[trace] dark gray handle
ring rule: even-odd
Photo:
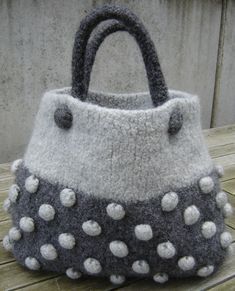
[[[83,19],[77,32],[75,38],[72,61],[72,96],[81,99],[83,102],[86,98],[87,90],[85,80],[85,61],[87,45],[90,36],[93,30],[100,22],[111,19],[115,19],[121,22],[126,27],[128,27],[128,31],[136,40],[141,50],[146,69],[151,97],[154,105],[157,106],[168,100],[168,92],[158,59],[154,44],[151,39],[147,31],[136,15],[127,9],[117,6],[106,5],[95,10]]]
[[[127,28],[126,28],[124,24],[119,21],[115,20],[110,20],[101,27],[96,30],[94,35],[89,42],[87,46],[85,58],[85,74],[84,78],[85,86],[85,94],[87,95],[88,90],[90,81],[91,73],[97,52],[100,46],[104,40],[107,36],[118,31],[125,31],[129,29]]]

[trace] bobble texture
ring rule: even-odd
[[[153,278],[153,279],[155,282],[163,284],[163,283],[167,282],[169,277],[168,276],[166,273],[158,273],[154,275]]]
[[[12,174],[15,174],[21,164],[22,164],[23,160],[22,159],[18,159],[14,161],[11,166],[11,170]]]
[[[171,242],[169,241],[165,242],[164,242],[158,245],[157,248],[158,255],[162,258],[168,259],[173,257],[174,256],[176,252],[175,248]]]
[[[69,189],[65,188],[67,189],[63,189],[60,193],[60,200],[62,205],[66,207],[70,207],[74,206],[74,205],[76,202],[76,196],[73,190]]]
[[[11,241],[17,241],[21,239],[21,234],[20,230],[16,227],[14,227],[10,229],[9,232],[9,237]]]
[[[96,236],[100,235],[101,231],[102,231],[100,226],[97,222],[93,220],[88,220],[90,221],[87,221],[82,224],[82,228],[85,233],[90,236]]]
[[[178,195],[174,192],[170,192],[166,194],[165,194],[162,199],[161,203],[162,209],[163,211],[167,211],[168,212],[174,210],[178,203],[179,199],[178,200]]]
[[[210,193],[213,189],[214,187],[214,183],[211,177],[208,176],[208,177],[201,178],[199,182],[199,186],[200,186],[202,192],[206,194]]]
[[[227,194],[224,192],[223,191],[219,192],[216,196],[216,201],[217,207],[221,208],[225,206],[225,205],[228,201]]]
[[[223,208],[223,214],[225,218],[227,218],[231,216],[232,216],[233,212],[233,208],[230,203],[226,203]]]
[[[54,120],[57,126],[62,129],[67,129],[71,128],[73,121],[73,116],[71,110],[66,105],[62,105],[56,109],[54,115]]]
[[[9,198],[7,198],[4,200],[3,207],[3,208],[5,212],[9,212],[11,207],[11,202]]]
[[[129,251],[128,252],[128,248],[124,242],[120,241],[112,241],[109,246],[110,250],[114,256],[121,258],[125,257],[127,256]]]
[[[115,220],[119,220],[123,218],[125,215],[125,211],[121,205],[114,203],[112,203],[108,205],[106,209],[107,213],[111,218]]]
[[[135,234],[137,238],[138,239],[143,241],[147,241],[151,239],[152,239],[153,235],[152,229],[150,225],[146,224],[140,224],[135,227]]]
[[[3,239],[2,243],[5,250],[7,251],[11,251],[12,249],[12,243],[8,235],[6,235]]]
[[[20,223],[19,224],[21,229],[25,232],[30,232],[34,231],[34,220],[32,218],[28,217],[23,217],[20,219]]]
[[[61,246],[62,247],[66,249],[72,249],[75,245],[75,239],[73,235],[69,233],[63,233],[61,234],[60,234],[58,239]]]
[[[54,209],[51,205],[47,204],[42,204],[39,209],[38,213],[41,218],[46,221],[50,221],[54,219],[55,214],[55,210]]]
[[[188,271],[194,268],[195,264],[195,261],[193,257],[191,256],[184,256],[186,257],[181,257],[183,258],[179,259],[178,264],[179,268],[183,270],[184,271]]]
[[[35,193],[37,191],[39,184],[39,180],[33,175],[29,176],[25,181],[25,186],[26,190],[30,193]]]
[[[132,266],[133,271],[139,274],[145,274],[149,273],[150,270],[149,265],[145,260],[138,260],[134,262]]]
[[[55,248],[52,244],[45,244],[40,247],[40,252],[43,258],[47,260],[55,260],[57,257],[57,252]]]
[[[81,273],[77,271],[72,268],[68,268],[66,271],[66,275],[71,279],[77,279],[81,277],[82,275]]]
[[[212,265],[207,266],[203,267],[198,270],[197,275],[201,277],[206,277],[212,274],[214,270],[214,266]]]
[[[97,274],[101,272],[102,268],[99,261],[93,258],[89,258],[84,261],[84,267],[88,273],[93,274]]]
[[[206,239],[210,239],[211,238],[215,235],[216,231],[216,227],[215,223],[210,221],[205,221],[207,222],[203,223],[202,227],[202,231],[201,229],[203,235]]]
[[[222,248],[226,248],[229,247],[232,242],[232,237],[230,233],[228,232],[223,232],[220,236],[220,241]]]
[[[26,267],[27,267],[31,270],[38,270],[40,269],[40,265],[37,259],[36,259],[32,257],[28,257],[25,259],[25,263]]]
[[[17,201],[20,191],[20,189],[18,185],[14,184],[10,187],[9,192],[9,198],[12,203],[15,203]]]
[[[113,284],[118,284],[116,285],[123,284],[125,281],[125,276],[121,275],[111,275],[110,278],[110,282]]]
[[[220,165],[216,165],[216,170],[218,174],[218,175],[221,179],[224,175],[224,168]]]
[[[193,206],[189,206],[184,212],[184,220],[186,225],[191,225],[195,224],[198,220],[200,216],[200,213],[198,209],[195,205],[191,205]]]

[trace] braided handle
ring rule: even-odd
[[[122,7],[106,5],[95,10],[83,19],[77,32],[75,38],[72,61],[72,97],[80,98],[83,102],[86,98],[87,91],[85,77],[85,60],[86,56],[89,52],[86,53],[87,46],[89,38],[93,30],[100,22],[111,19],[115,19],[119,21],[127,28],[129,33],[135,38],[140,48],[145,65],[149,84],[150,94],[154,105],[157,106],[168,100],[168,92],[158,59],[154,44],[145,28],[136,15],[127,9]]]

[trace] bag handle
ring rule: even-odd
[[[106,23],[101,26],[103,27],[98,28],[94,35],[87,45],[86,53],[85,58],[85,74],[84,78],[85,86],[85,95],[87,95],[88,89],[89,88],[91,72],[94,64],[96,54],[100,46],[106,37],[113,33],[117,32],[118,31],[125,31],[129,29],[121,22],[116,20],[111,20]]]
[[[168,90],[163,76],[154,44],[145,28],[136,15],[126,8],[115,6],[106,5],[95,10],[84,18],[81,22],[79,29],[75,35],[75,39],[72,58],[72,88],[71,95],[85,102],[86,98],[85,71],[85,62],[86,50],[89,38],[94,28],[103,21],[111,19],[115,19],[121,21],[125,27],[128,27],[128,31],[136,40],[140,48],[145,65],[149,84],[150,94],[154,105],[157,106],[168,100]]]

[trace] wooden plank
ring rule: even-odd
[[[219,127],[211,128],[203,130],[204,137],[207,139],[215,137],[216,139],[219,136],[223,135],[225,131],[227,134],[231,134],[235,132],[235,124],[231,124],[229,125]]]
[[[0,191],[0,222],[6,220],[10,219],[10,217],[8,213],[4,211],[3,206],[4,201],[8,195],[8,191],[7,190],[5,191]]]
[[[5,264],[10,262],[15,261],[15,260],[11,252],[7,252],[3,247],[2,243],[0,243],[0,265]]]
[[[127,291],[134,291],[138,290],[145,291],[151,291],[156,290],[160,291],[163,290],[186,291],[194,291],[203,290],[207,289],[216,285],[220,282],[226,280],[235,276],[235,267],[234,269],[235,261],[235,255],[228,255],[222,266],[220,268],[217,273],[207,278],[202,279],[200,278],[192,278],[175,280],[171,280],[167,283],[163,285],[156,284],[151,280],[141,280],[136,283],[129,285],[131,286],[117,288],[116,290]],[[235,250],[235,242],[231,245],[233,253]]]
[[[212,158],[215,158],[228,155],[230,154],[234,154],[235,152],[235,143],[231,143],[227,144],[218,146],[212,146],[208,148],[209,150],[209,152]]]
[[[0,164],[0,176],[4,174],[10,174],[10,169],[11,163],[6,163],[4,164]]]
[[[235,241],[235,229],[227,225],[226,226],[226,230],[230,232],[232,236],[233,240],[234,243]]]
[[[226,181],[222,183],[222,187],[224,190],[224,191],[228,192],[233,195],[235,195],[235,179],[231,179],[233,180]]]
[[[225,131],[219,135],[217,135],[210,137],[210,136],[206,138],[206,143],[209,148],[211,147],[215,147],[222,146],[230,144],[234,144],[235,132],[230,132],[228,133]],[[226,154],[226,152],[223,153]]]
[[[230,226],[235,229],[235,211],[234,211],[232,216],[228,218],[225,220],[226,224]],[[235,195],[228,194],[228,200],[231,205],[232,205],[234,210],[235,210]]]
[[[220,157],[214,158],[213,160],[215,163],[223,166],[225,171],[225,175],[221,180],[221,181],[225,181],[231,179],[235,177],[235,154],[230,154],[232,155],[228,155]]]
[[[8,289],[11,290],[34,291],[40,290],[41,291],[57,290],[62,291],[83,291],[87,290],[98,291],[106,291],[111,290],[115,287],[108,281],[110,280],[105,279],[89,278],[77,280],[72,280],[68,278],[65,276],[60,276],[60,277],[48,280],[32,285],[20,288],[14,289]]]
[[[0,240],[4,239],[3,238],[8,232],[12,225],[12,224],[11,220],[8,220],[0,222]]]
[[[12,183],[13,183],[14,179],[12,176],[7,176],[9,177],[6,177],[2,179],[0,177],[0,191],[8,190]]]
[[[22,267],[16,262],[12,262],[6,264],[0,265],[0,272],[1,276],[0,285],[0,290],[10,290],[19,288],[22,286],[26,286],[34,283],[39,281],[55,277],[56,276],[54,273],[48,272],[47,273],[43,272],[34,272]]]
[[[233,279],[230,279],[224,282],[219,284],[216,286],[209,289],[207,290],[214,291],[234,291],[235,289],[235,278],[231,278]]]

